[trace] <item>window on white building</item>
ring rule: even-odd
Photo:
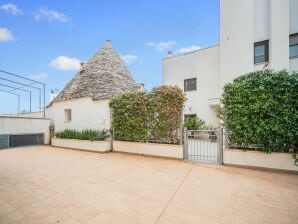
[[[298,33],[294,33],[296,34],[291,34],[289,40],[290,45],[289,48],[289,54],[290,58],[294,58],[298,57]]]
[[[184,117],[184,121],[188,121],[188,120],[196,118],[198,116],[195,114],[185,114]]]
[[[269,61],[269,42],[267,39],[266,41],[256,42],[254,45],[254,62],[255,64],[267,62]]]
[[[64,112],[65,118],[65,122],[70,122],[72,117],[71,114],[71,109],[65,109]]]
[[[184,91],[189,91],[196,90],[197,86],[196,88],[196,78],[192,78],[190,79],[185,79],[184,82]]]

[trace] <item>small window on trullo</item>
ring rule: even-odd
[[[65,118],[65,122],[70,122],[72,118],[71,113],[71,109],[66,109],[64,110]]]

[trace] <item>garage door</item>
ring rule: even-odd
[[[0,149],[2,148],[6,148],[22,146],[26,146],[35,145],[44,144],[44,135],[43,133],[39,133],[37,134],[14,134],[4,135],[0,135]]]

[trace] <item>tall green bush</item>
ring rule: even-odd
[[[298,153],[298,72],[290,74],[286,71],[279,71],[265,70],[246,74],[237,78],[231,83],[227,84],[224,88],[224,92],[222,96],[222,102],[224,107],[222,113],[225,126],[229,133],[229,142],[231,146],[249,149],[251,148],[267,152],[291,152]]]
[[[178,143],[179,134],[179,130],[181,122],[182,112],[185,97],[181,89],[175,85],[174,87],[168,86],[160,86],[162,87],[154,88],[151,92],[145,93],[147,92],[128,93],[117,95],[110,102],[110,106],[112,110],[113,125],[115,133],[115,137],[120,140],[143,141],[152,141],[164,143]]]

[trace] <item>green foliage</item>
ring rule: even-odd
[[[66,129],[63,131],[55,133],[55,135],[57,138],[76,139],[84,140],[99,141],[104,141],[107,136],[107,131],[105,130],[100,131],[88,129],[80,131],[75,130],[71,129]]]
[[[206,126],[204,121],[202,119],[198,118],[188,118],[190,119],[186,119],[184,123],[184,128],[185,126],[187,130],[200,130],[205,129]]]
[[[298,153],[298,73],[289,74],[286,70],[280,71],[265,70],[254,72],[241,76],[225,86],[222,101],[224,108],[222,112],[222,116],[224,120],[224,124],[229,132],[229,142],[235,146],[245,148],[251,148],[267,152],[291,152]]]
[[[116,139],[122,140],[139,141],[151,141],[165,143],[178,143],[180,123],[182,114],[183,104],[185,100],[185,96],[180,88],[176,86],[172,87],[170,86],[160,86],[162,87],[155,88],[150,92],[127,93],[118,95],[111,100],[110,105],[113,115],[113,124]]]

